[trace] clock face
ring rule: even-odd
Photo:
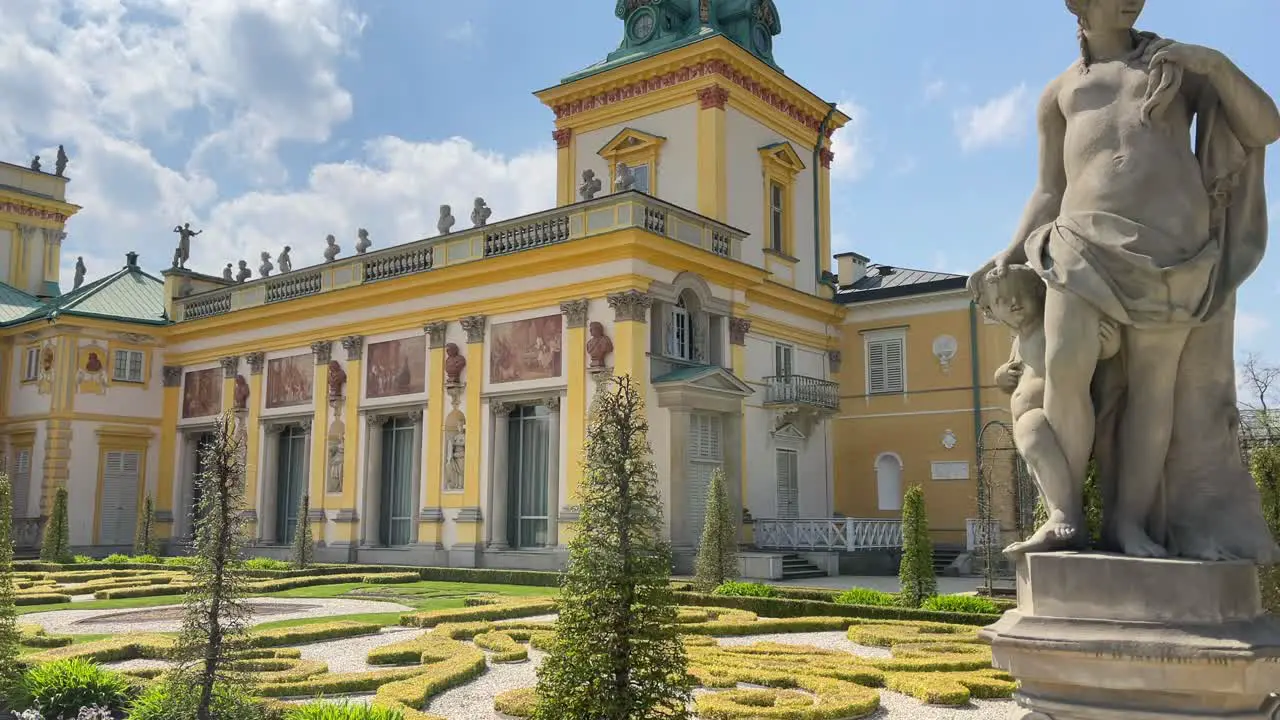
[[[654,33],[656,26],[656,18],[651,8],[641,8],[632,15],[629,25],[629,34],[633,42],[642,43],[650,39]]]
[[[755,25],[753,33],[753,43],[757,52],[764,54],[770,53],[772,36],[767,28],[762,25]]]

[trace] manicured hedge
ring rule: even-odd
[[[14,600],[15,605],[24,606],[67,603],[71,603],[71,596],[59,593],[39,592],[29,592],[16,594],[15,593]]]
[[[827,602],[781,598],[767,598],[724,596],[687,592],[674,592],[675,598],[680,605],[724,607],[748,610],[762,616],[776,618],[824,616],[924,621],[986,626],[999,620],[999,615],[942,612],[896,607],[845,605]]]
[[[550,599],[526,599],[506,602],[498,602],[454,609],[427,611],[402,615],[400,625],[429,628],[445,623],[460,623],[474,621],[487,621],[527,617],[556,612],[557,606],[555,601]]]
[[[255,631],[251,632],[248,639],[249,646],[256,648],[276,647],[317,642],[349,637],[375,634],[379,632],[382,626],[376,623],[345,620]]]

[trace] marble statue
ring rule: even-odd
[[[449,436],[449,457],[446,464],[445,475],[445,491],[462,491],[465,487],[465,452],[466,432],[464,419],[458,419],[456,428]]]
[[[368,231],[364,228],[360,228],[357,233],[358,237],[358,241],[355,247],[357,254],[364,254],[369,250],[372,245],[372,241],[370,240]]]
[[[292,271],[292,264],[290,254],[291,250],[291,246],[285,246],[278,257],[277,261],[279,272],[283,274]]]
[[[264,251],[260,254],[261,262],[259,269],[260,276],[263,278],[269,277],[274,267],[273,263],[271,261],[269,252]]]
[[[235,280],[239,283],[243,283],[247,281],[251,278],[252,274],[251,270],[248,268],[247,261],[243,260],[238,260],[238,271]]]
[[[333,234],[328,234],[325,239],[326,245],[323,255],[326,263],[331,263],[335,261],[341,250]]]
[[[78,290],[83,284],[87,273],[87,269],[82,256],[78,256],[75,267],[73,290]]]
[[[616,174],[614,182],[614,191],[619,192],[633,189],[635,185],[636,181],[634,173],[626,163],[618,163],[616,167]]]
[[[595,195],[601,191],[602,187],[602,182],[595,174],[593,170],[589,169],[583,171],[582,176],[583,181],[579,189],[579,193],[582,200],[586,201],[594,199]]]
[[[64,146],[60,144],[57,149],[57,153],[55,161],[55,175],[59,177],[64,177],[66,168],[69,162],[69,159],[65,151]]]
[[[190,257],[190,246],[192,238],[201,234],[204,230],[191,230],[189,222],[174,227],[173,232],[179,234],[180,238],[175,254],[173,268],[185,268],[186,263]]]
[[[451,213],[451,207],[448,205],[440,205],[439,218],[437,228],[440,235],[444,235],[448,234],[455,223],[455,220]]]
[[[473,227],[482,227],[486,225],[488,220],[492,213],[492,209],[488,207],[485,200],[481,197],[477,197],[474,202],[474,207],[471,216]]]
[[[1038,182],[1010,245],[968,280],[975,298],[1018,264],[1032,268],[1044,283],[1044,416],[1059,443],[1064,463],[1037,480],[1045,487],[1064,487],[1062,506],[1036,534],[1037,542],[1016,549],[1029,552],[1079,546],[1084,531],[1082,490],[1091,455],[1096,461],[1105,504],[1105,546],[1130,556],[1273,561],[1280,557],[1261,514],[1259,494],[1238,452],[1233,347],[1234,292],[1259,264],[1265,248],[1264,148],[1280,138],[1280,115],[1273,100],[1219,51],[1133,30],[1144,3],[1137,0],[1065,0],[1079,24],[1082,57],[1048,85],[1039,102],[1040,167]],[[1104,322],[1119,327],[1120,352],[1100,361]]]
[[[228,262],[224,268],[222,272],[222,276],[225,281],[234,281],[235,279],[233,268],[233,263]]]
[[[33,171],[37,172],[41,172],[41,164],[39,155],[35,155],[31,161],[29,168]]]
[[[343,392],[347,379],[347,375],[340,363],[336,360],[330,360],[328,364],[327,373],[328,396],[331,401],[340,400],[343,396]]]
[[[461,383],[460,377],[467,364],[465,357],[461,355],[457,343],[448,343],[445,347],[445,359],[444,364],[446,376],[446,384],[451,385],[457,385]]]
[[[233,398],[235,410],[247,410],[250,393],[249,385],[243,375],[236,374],[234,384],[234,394]]]
[[[589,325],[589,337],[586,343],[586,350],[590,360],[589,369],[601,369],[606,367],[605,359],[614,349],[612,341],[604,332],[603,325],[597,321],[592,321]]]

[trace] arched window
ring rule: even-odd
[[[902,485],[902,462],[899,456],[894,453],[886,452],[878,456],[875,462],[876,483],[879,509],[885,511],[900,511],[902,507],[903,492]]]
[[[667,321],[667,356],[683,360],[692,360],[693,354],[692,319],[683,294],[682,294],[674,305],[669,307]]]

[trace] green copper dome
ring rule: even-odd
[[[780,18],[773,0],[616,0],[615,15],[624,22],[624,34],[620,46],[602,61],[566,78],[567,82],[717,35],[728,38],[773,68],[778,69],[773,57],[773,38],[781,32]]]

